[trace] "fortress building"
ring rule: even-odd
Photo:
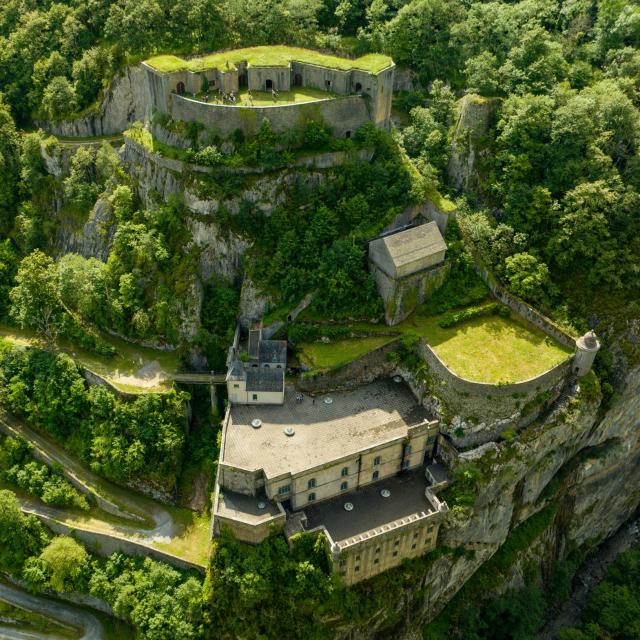
[[[234,382],[244,374],[248,386],[251,375],[280,373],[281,349],[276,341],[252,340],[250,335],[249,350],[258,354],[255,360],[232,364],[228,379],[231,401],[224,421],[212,526],[216,534],[228,527],[239,540],[258,544],[275,529],[283,529],[288,539],[301,531],[322,531],[328,540],[334,567],[349,585],[400,564],[403,559],[421,555],[435,548],[439,527],[449,508],[434,495],[425,465],[433,461],[438,434],[438,422],[431,419],[403,382],[381,381],[352,390],[314,397],[304,396],[287,385],[283,390],[282,404],[258,395],[258,401],[235,396]]]
[[[381,128],[389,127],[395,65],[389,57],[373,54],[354,59],[342,58],[304,49],[281,46],[264,46],[218,53],[188,60],[169,55],[157,56],[143,62],[152,107],[176,120],[200,122],[223,138],[238,130],[247,135],[255,134],[263,118],[268,118],[274,130],[281,133],[309,120],[323,120],[337,137],[350,137],[362,123],[371,121]],[[255,105],[250,97],[262,93],[270,97],[274,90],[278,96],[272,104]],[[223,94],[234,94],[235,104],[218,99]],[[301,95],[279,97],[280,92]]]
[[[435,222],[430,222],[415,227],[391,233],[373,240],[369,244],[369,258],[370,270],[375,280],[380,294],[384,302],[386,323],[393,326],[402,321],[416,309],[417,305],[425,301],[433,291],[443,283],[448,271],[445,264],[446,244]]]

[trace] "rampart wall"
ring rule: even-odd
[[[573,358],[568,359],[536,377],[520,382],[501,384],[485,383],[468,380],[457,375],[447,367],[428,344],[423,339],[418,342],[418,350],[420,355],[427,363],[432,371],[440,380],[460,394],[470,394],[484,396],[490,396],[494,398],[507,397],[516,394],[528,395],[535,392],[540,392],[560,381],[569,373]]]
[[[233,132],[239,129],[246,135],[251,136],[257,133],[263,119],[268,118],[274,130],[278,133],[283,133],[306,121],[317,120],[323,121],[332,129],[335,136],[344,138],[348,131],[351,135],[364,123],[372,120],[366,100],[362,96],[354,95],[302,103],[255,107],[246,107],[202,102],[172,93],[170,97],[169,113],[173,119],[178,120],[199,122],[222,138],[227,138]]]
[[[518,315],[537,327],[550,337],[569,349],[575,349],[577,336],[572,336],[566,331],[547,317],[516,296],[510,293],[503,287],[487,265],[478,249],[465,231],[463,222],[460,223],[460,229],[466,244],[473,255],[476,271],[497,299],[507,306]]]

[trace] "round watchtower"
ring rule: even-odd
[[[574,360],[574,369],[578,378],[587,374],[591,368],[597,353],[600,349],[600,345],[593,330],[591,330],[576,340],[576,352]]]

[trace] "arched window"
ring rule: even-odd
[[[315,501],[316,497],[316,496],[315,492],[311,492],[308,496],[308,502],[311,502]]]
[[[344,477],[348,476],[349,471],[348,468],[349,467],[343,467],[341,471],[341,476]]]
[[[316,482],[315,478],[312,478],[308,480],[308,487],[309,489],[317,487],[316,486]]]
[[[348,482],[344,481],[346,482],[342,482],[340,487],[341,491],[346,491],[348,488]]]

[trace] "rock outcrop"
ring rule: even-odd
[[[498,105],[498,100],[469,94],[463,97],[457,104],[457,118],[452,137],[451,150],[448,166],[448,175],[451,186],[460,191],[472,191],[476,193],[481,193],[479,166],[484,152],[485,143],[484,139],[489,131],[492,117]]]
[[[143,77],[143,68],[139,65],[126,67],[119,75],[114,78],[101,103],[94,112],[73,120],[53,122],[49,121],[37,121],[36,125],[47,131],[56,135],[74,137],[106,136],[120,133],[128,128],[133,122],[147,120],[150,116],[150,108],[151,102],[146,83]]]

